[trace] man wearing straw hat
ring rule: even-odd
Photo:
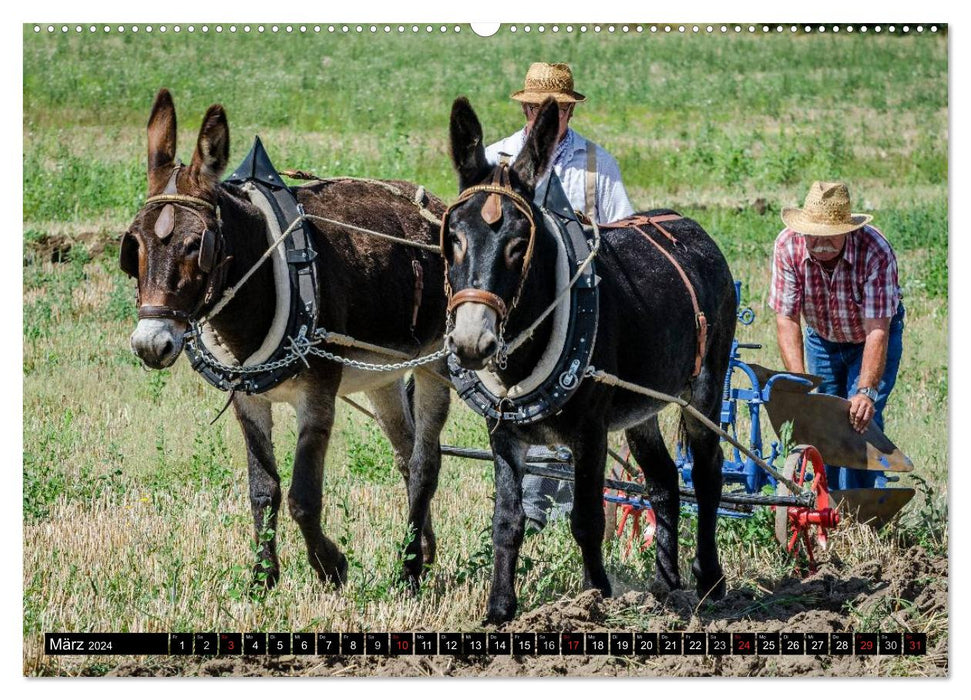
[[[802,208],[783,208],[782,219],[786,226],[776,239],[769,304],[776,312],[777,337],[784,365],[788,371],[813,373],[823,379],[818,391],[850,400],[849,420],[854,429],[862,433],[872,419],[882,430],[884,406],[894,385],[902,352],[904,317],[895,254],[881,232],[869,224],[871,215],[852,214],[847,186],[840,182],[814,182]],[[833,488],[872,488],[879,472],[827,467],[827,477]],[[806,321],[805,334],[801,330],[800,314]]]
[[[569,127],[576,103],[585,101],[586,96],[574,90],[574,80],[570,66],[564,63],[536,63],[530,65],[525,78],[524,88],[513,93],[510,97],[521,104],[526,123],[523,129],[486,148],[486,159],[495,165],[503,153],[513,161],[521,150],[538,114],[541,104],[550,96],[557,101],[559,109],[559,141],[552,159],[552,170],[556,173],[573,208],[600,224],[610,223],[631,216],[634,212],[622,181],[616,160],[604,149],[581,136]],[[572,483],[533,475],[526,475],[523,480],[523,507],[527,517],[527,528],[541,531],[549,518],[563,517],[571,508],[573,497]]]
[[[604,149],[581,136],[569,127],[576,103],[586,101],[586,96],[574,90],[574,80],[570,66],[563,63],[533,63],[527,71],[524,88],[512,94],[511,98],[521,104],[526,123],[523,129],[487,148],[486,156],[490,163],[497,163],[502,152],[514,160],[520,151],[545,99],[552,96],[557,102],[559,109],[559,140],[552,162],[552,168],[558,177],[573,208],[593,218],[600,224],[612,222],[631,216],[634,212],[622,181],[616,160]]]

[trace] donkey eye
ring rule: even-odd
[[[453,229],[449,229],[448,245],[451,255],[453,264],[461,264],[464,258],[468,244],[468,240],[465,234]]]
[[[505,257],[508,264],[516,263],[518,259],[524,256],[528,246],[526,238],[517,238],[508,242],[505,249]]]

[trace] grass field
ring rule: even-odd
[[[170,371],[146,372],[127,347],[135,323],[134,286],[116,267],[117,240],[145,198],[145,125],[154,94],[162,86],[172,89],[179,115],[181,156],[189,160],[202,114],[215,101],[227,107],[232,137],[231,163],[241,159],[258,133],[278,168],[417,181],[447,200],[457,194],[446,146],[448,110],[456,95],[469,95],[491,142],[521,127],[521,117],[509,97],[532,60],[564,60],[574,65],[578,89],[588,95],[572,124],[616,155],[632,200],[637,208],[672,207],[698,220],[721,245],[758,319],[739,336],[765,345],[756,361],[779,366],[767,296],[771,250],[782,206],[798,206],[813,179],[848,180],[856,211],[869,211],[897,250],[908,315],[903,363],[886,417],[888,432],[918,467],[905,481],[922,492],[895,527],[876,536],[852,531],[836,538],[843,561],[890,560],[916,543],[939,556],[947,552],[948,407],[948,125],[946,36],[744,35],[704,36],[502,32],[486,40],[470,34],[334,35],[178,34],[39,34],[24,28],[23,380],[24,384],[24,674],[105,674],[118,660],[44,657],[42,631],[466,630],[479,628],[491,569],[492,464],[446,459],[434,508],[441,554],[421,595],[411,598],[396,585],[398,550],[404,530],[404,488],[391,463],[390,447],[373,424],[342,406],[329,453],[324,505],[325,530],[343,546],[351,561],[350,582],[341,593],[321,589],[305,559],[298,530],[287,516],[280,520],[282,584],[262,602],[248,598],[251,534],[243,442],[231,415],[207,425],[226,399],[179,361]],[[563,524],[528,540],[524,549],[521,609],[527,611],[581,590],[579,554]],[[722,523],[719,538],[730,589],[748,589],[782,577],[790,566],[774,544],[767,512],[750,521]],[[485,426],[466,407],[455,402],[444,438],[450,444],[484,447]],[[644,591],[654,555],[626,560],[612,544],[608,553],[610,573],[627,588]],[[293,411],[277,405],[275,438],[285,485],[295,442]],[[847,604],[846,617],[861,632],[887,621]],[[947,618],[924,620],[930,637],[946,643]],[[684,525],[682,567],[687,577],[693,533]],[[915,661],[890,672],[923,673]]]

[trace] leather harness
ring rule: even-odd
[[[523,288],[533,256],[536,234],[536,226],[532,209],[529,203],[511,188],[508,171],[508,162],[503,161],[494,169],[491,183],[469,187],[462,192],[454,203],[450,205],[443,215],[440,233],[440,247],[444,252],[446,243],[445,239],[449,217],[454,209],[477,194],[483,192],[489,193],[480,213],[485,222],[491,225],[502,219],[501,198],[505,197],[511,200],[516,208],[525,216],[529,223],[530,231],[519,282],[511,302],[507,305],[501,297],[489,291],[471,287],[453,293],[448,279],[448,262],[445,260],[445,285],[448,302],[447,313],[451,314],[458,305],[468,302],[482,303],[497,312],[499,323],[503,325],[509,314],[517,304]]]
[[[682,267],[672,255],[642,227],[649,226],[661,233],[673,244],[678,244],[677,238],[660,224],[672,221],[681,220],[682,216],[678,214],[664,214],[658,216],[638,215],[600,226],[603,229],[632,228],[636,230],[670,261],[683,281],[691,300],[694,314],[697,338],[695,362],[692,379],[697,377],[700,373],[703,359],[707,350],[707,332],[708,326],[705,314],[701,311],[694,288]]]
[[[462,368],[454,354],[448,357],[448,366],[451,380],[459,396],[475,411],[485,417],[521,425],[531,424],[559,412],[578,389],[593,352],[599,316],[599,288],[593,261],[580,272],[570,291],[570,299],[564,301],[569,317],[559,352],[542,381],[524,388],[512,395],[507,391],[498,395],[488,388],[478,372]],[[443,217],[442,244],[444,249],[448,218],[454,208],[478,192],[489,192],[480,214],[487,221],[501,211],[501,197],[509,198],[530,223],[530,235],[518,290],[508,305],[496,295],[484,290],[468,288],[453,294],[448,279],[447,262],[445,283],[450,310],[468,300],[487,304],[499,314],[500,337],[505,320],[518,301],[533,254],[536,227],[532,206],[508,185],[507,163],[501,162],[494,172],[490,183],[473,187],[462,192]],[[591,230],[582,227],[555,174],[551,174],[535,193],[535,203],[546,223],[562,245],[568,270],[576,270],[593,245]]]

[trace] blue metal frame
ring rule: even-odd
[[[749,449],[775,469],[774,462],[781,453],[781,447],[777,441],[771,441],[767,455],[763,450],[764,446],[760,420],[761,406],[769,401],[774,383],[782,378],[804,384],[812,384],[807,379],[785,373],[774,375],[762,387],[753,369],[741,358],[740,350],[761,349],[761,344],[745,344],[733,339],[728,370],[724,382],[722,407],[720,415],[721,428],[738,440],[737,424],[739,401],[747,406],[750,421],[749,438]],[[759,493],[767,485],[775,489],[776,481],[758,466],[753,459],[742,454],[738,448],[728,443],[731,455],[724,460],[722,470],[725,485],[742,484],[747,494]],[[687,488],[693,488],[692,475],[693,461],[689,450],[677,443],[675,461],[683,483]],[[754,312],[748,307],[740,307],[741,282],[736,281],[735,286],[738,309],[737,316],[740,323],[746,326],[751,325],[755,318]],[[737,370],[748,379],[748,388],[740,387],[732,388],[732,379]],[[719,514],[729,517],[750,517],[747,513],[719,509]]]

